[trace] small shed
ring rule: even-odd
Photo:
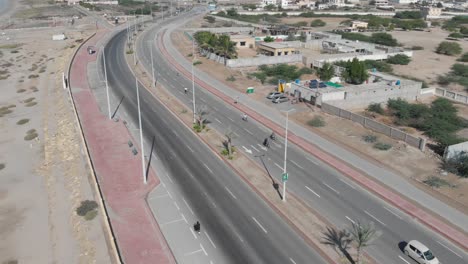
[[[63,34],[57,34],[52,36],[52,40],[56,41],[57,40],[65,40],[66,38],[67,37]]]

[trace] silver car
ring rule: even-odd
[[[272,100],[273,103],[280,103],[289,101],[289,98],[286,96],[282,95]]]
[[[278,97],[283,95],[283,93],[279,92],[270,92],[267,96],[266,98],[269,99],[274,99]]]

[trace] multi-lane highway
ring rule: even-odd
[[[325,263],[321,256],[314,251],[270,208],[218,158],[203,145],[192,132],[171,115],[168,110],[145,89],[140,89],[142,116],[142,125],[144,129],[146,142],[151,142],[155,137],[155,153],[169,173],[171,178],[179,185],[190,206],[195,212],[203,226],[211,234],[215,244],[228,258],[230,263]],[[126,35],[125,29],[111,38],[105,49],[107,61],[107,74],[112,93],[118,98],[124,98],[118,111],[125,111],[130,119],[126,121],[138,124],[136,95],[135,90],[135,80],[124,58]]]
[[[405,263],[411,260],[404,256],[399,247],[400,242],[416,239],[421,241],[431,248],[443,263],[467,263],[468,255],[462,250],[455,246],[444,238],[420,224],[415,220],[356,185],[330,167],[296,147],[291,146],[288,155],[288,171],[292,178],[288,183],[289,190],[295,193],[309,205],[326,217],[332,224],[338,227],[348,226],[354,221],[373,222],[381,235],[366,251],[380,263]],[[266,154],[264,160],[270,173],[278,179],[281,174],[284,149],[283,143],[280,139],[271,146],[270,150],[264,151],[259,145],[271,131],[256,122],[244,122],[240,119],[241,113],[225,104],[221,101],[197,86],[196,99],[202,104],[209,107],[211,126],[223,133],[229,126],[238,135],[234,144],[253,150],[253,155]],[[167,38],[164,43],[169,43],[169,33],[181,24],[171,23],[164,35],[161,27],[154,27],[146,31],[140,38],[138,47],[141,64],[151,73],[150,48],[153,49],[154,61],[158,80],[183,102],[191,106],[191,97],[182,93],[184,87],[191,87],[191,81],[177,75],[172,66],[167,63],[161,53],[156,36]],[[176,51],[168,48],[171,53]],[[203,79],[209,83],[213,81]]]

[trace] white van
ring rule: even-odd
[[[439,260],[438,260],[428,248],[417,240],[410,240],[404,249],[404,253],[415,260],[416,261],[421,264],[440,264]]]

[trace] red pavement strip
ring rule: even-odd
[[[288,132],[288,140],[294,143],[305,151],[313,155],[349,177],[361,185],[365,187],[400,209],[428,226],[465,249],[468,249],[468,237],[461,231],[445,223],[441,220],[428,213],[424,210],[403,198],[401,194],[393,192],[377,182],[370,179],[355,169],[351,167],[344,162],[336,158],[325,152],[313,144],[289,131]],[[195,82],[199,85],[226,102],[227,103],[243,112],[269,128],[277,134],[284,136],[284,129],[275,123],[242,104],[235,104],[233,99],[201,80],[195,77]],[[191,73],[185,70],[167,51],[161,37],[159,40],[159,45],[164,55],[173,65],[178,71],[183,73],[187,77],[191,77]],[[165,30],[162,36],[167,32]]]
[[[101,113],[88,84],[86,67],[88,63],[96,60],[97,53],[89,56],[85,46],[94,44],[108,32],[100,31],[84,45],[79,50],[73,62],[70,77],[70,82],[73,97],[80,120],[96,174],[106,202],[112,227],[114,231],[121,257],[125,263],[133,264],[140,263],[152,263],[163,264],[176,262],[153,216],[145,199],[149,192],[159,184],[159,180],[151,169],[148,177],[148,184],[144,186],[141,171],[141,155],[133,155],[127,143],[132,137],[123,123],[109,120],[106,115]]]

